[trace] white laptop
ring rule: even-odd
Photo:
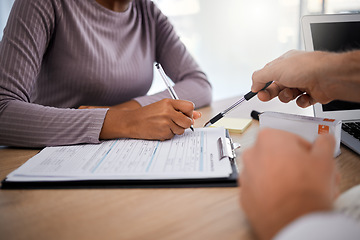
[[[342,52],[356,49],[360,49],[360,14],[330,14],[328,15],[310,15],[302,17],[302,25],[305,47],[306,51],[314,51],[318,50],[325,51]],[[314,104],[314,115],[317,117],[324,117],[328,118],[341,119],[343,123],[342,128],[341,142],[348,147],[360,155],[360,103],[340,101],[334,101],[324,105],[320,104]]]

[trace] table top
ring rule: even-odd
[[[178,188],[156,189],[93,189],[39,190],[0,190],[0,235],[5,239],[149,239],[252,239],[254,238],[239,204],[238,194],[240,188],[233,187],[229,188]],[[360,183],[360,157],[347,148],[341,146],[342,153],[336,160],[342,175],[341,184],[342,192]],[[37,153],[41,149],[28,149],[0,147],[0,178],[4,179],[7,175]],[[265,103],[261,103],[254,97],[252,103],[235,110],[228,116],[250,118],[250,111],[254,109],[260,111],[269,110],[307,115],[311,115],[312,111],[308,109],[301,109],[293,104],[282,104],[276,100]],[[254,119],[251,125],[243,134],[230,134],[234,141],[239,142],[242,146],[237,152],[237,160],[241,169],[241,151],[254,143],[260,125]],[[200,127],[213,116],[226,108],[237,99],[231,98],[215,102],[211,106],[200,109],[203,115],[201,119],[196,121],[194,127]]]

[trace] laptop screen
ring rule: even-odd
[[[310,26],[314,49],[316,51],[322,51],[341,52],[359,49],[360,51],[360,22],[330,22],[326,23],[311,23]],[[360,109],[360,103],[341,101],[336,100],[322,106],[324,112],[328,111],[332,111],[353,110]]]

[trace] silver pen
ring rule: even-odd
[[[167,87],[167,89],[169,92],[172,98],[172,99],[179,100],[179,99],[175,91],[169,81],[168,78],[160,64],[161,63],[156,63],[155,65],[159,72],[161,76]],[[193,125],[191,125],[190,128],[193,132],[194,130]]]
[[[249,100],[256,95],[257,95],[257,92],[252,92],[250,91],[237,101],[229,107],[215,116],[207,122],[204,126],[205,127],[211,126],[213,124],[222,118],[232,110],[234,109],[242,103]],[[269,81],[271,82],[266,83],[265,87],[260,90],[261,91],[267,88],[273,81]]]

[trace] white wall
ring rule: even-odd
[[[6,24],[8,16],[10,12],[12,4],[13,4],[14,0],[0,0],[0,41],[2,38],[3,34],[3,30]]]
[[[265,64],[289,50],[299,48],[301,39],[299,36],[300,2],[302,2],[303,14],[319,13],[322,5],[322,0],[209,0],[153,0],[168,17],[174,25],[182,40],[207,75],[213,86],[214,100],[217,100],[246,93],[250,90],[252,73],[257,69],[262,68]],[[328,14],[349,10],[353,12],[360,10],[360,0],[326,0],[327,4],[325,10]],[[0,39],[12,4],[14,0],[0,0]],[[154,72],[155,79],[150,94],[164,89],[164,84],[159,77],[157,72]]]
[[[283,53],[298,46],[299,20],[299,0],[293,0],[217,0],[153,0],[170,19],[183,41],[209,78],[214,90],[214,100],[240,95],[250,90],[252,73]],[[151,92],[162,90],[164,86],[159,79],[155,79]],[[157,73],[153,73],[156,78]]]

